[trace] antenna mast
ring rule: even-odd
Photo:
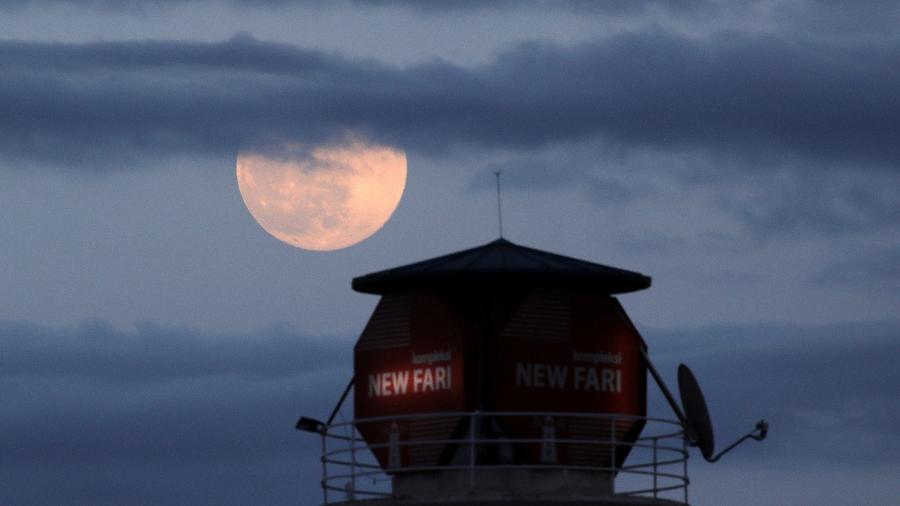
[[[501,193],[501,188],[500,179],[502,172],[501,170],[494,171],[496,179],[497,198],[498,216],[499,234],[500,238],[503,238],[503,223],[502,216]]]

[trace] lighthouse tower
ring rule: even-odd
[[[652,279],[641,274],[534,249],[500,239],[482,246],[355,278],[351,287],[359,292],[381,296],[354,349],[354,377],[335,409],[335,414],[352,389],[353,419],[346,421],[301,419],[297,426],[322,436],[324,503],[365,501],[369,504],[480,504],[500,502],[539,504],[686,504],[688,499],[687,444],[697,440],[699,432],[685,418],[649,361],[646,344],[614,295],[649,288]],[[658,381],[678,419],[647,417],[648,372]],[[697,389],[691,405],[705,405]]]

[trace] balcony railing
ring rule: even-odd
[[[678,421],[657,418],[607,414],[530,412],[452,412],[380,417],[332,423],[321,430],[322,457],[322,485],[324,504],[364,499],[397,498],[393,478],[428,472],[458,473],[466,478],[456,481],[468,484],[468,490],[460,490],[461,494],[476,494],[479,475],[504,469],[553,471],[602,475],[610,477],[610,494],[640,496],[688,502],[687,446],[682,427]],[[515,420],[525,418],[531,420],[567,420],[593,424],[607,428],[588,437],[549,437],[537,438],[485,437],[486,432],[478,428],[492,419]],[[370,444],[363,440],[357,429],[368,424],[400,424],[452,418],[464,430],[455,432],[459,437],[430,438],[426,437],[409,438],[389,437],[384,441]],[[539,459],[539,463],[479,458],[488,447],[496,453],[498,448],[512,449],[526,447],[546,449],[554,457],[569,452],[590,452],[589,465],[570,462],[578,459],[560,459],[561,463]],[[441,463],[422,461],[401,463],[399,455],[417,451],[434,453],[435,448],[454,448],[454,457]],[[621,427],[635,427],[642,429],[638,437],[623,438]],[[382,454],[383,467],[373,452]]]

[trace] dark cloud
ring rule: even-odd
[[[436,0],[345,0],[328,2],[332,4],[347,4],[357,7],[379,8],[397,6],[428,13],[435,12],[440,13],[472,10],[481,11],[535,8],[571,9],[579,12],[596,13],[632,13],[641,12],[650,7],[692,11],[712,7],[712,2],[704,0],[686,0],[674,6],[663,0],[636,0],[628,2],[620,2],[613,0],[462,0],[451,2]],[[51,0],[51,3],[112,10],[145,10],[148,6],[161,7],[195,3],[204,3],[208,4],[221,3],[244,7],[279,7],[291,4],[302,3],[313,6],[317,5],[324,7],[326,3],[315,0],[146,0],[142,1],[134,0],[117,1],[113,0]],[[21,8],[35,2],[31,0],[0,0],[0,8]]]
[[[348,129],[414,150],[441,151],[453,146],[530,149],[558,142],[598,137],[619,148],[699,149],[762,166],[791,157],[825,164],[895,168],[900,160],[900,146],[894,138],[900,124],[900,103],[894,90],[900,87],[900,44],[833,45],[726,33],[703,41],[657,32],[626,35],[571,48],[532,42],[500,55],[492,64],[470,69],[438,61],[402,68],[259,41],[244,34],[222,43],[116,42],[69,45],[22,42],[0,42],[0,64],[5,69],[0,84],[0,154],[8,160],[113,169],[171,154],[231,153],[245,145],[267,139],[298,138],[313,142],[345,134]]]
[[[839,324],[812,326],[778,325],[733,325],[673,333],[647,331],[645,335],[658,366],[675,386],[674,372],[678,362],[685,362],[693,369],[701,383],[717,429],[717,440],[720,448],[751,428],[757,419],[766,418],[772,425],[771,437],[759,447],[742,449],[762,458],[777,460],[783,464],[792,462],[847,463],[873,465],[894,461],[898,446],[900,406],[895,387],[900,383],[900,371],[891,365],[900,354],[900,322]]]
[[[99,321],[71,330],[55,330],[26,324],[0,323],[0,345],[4,366],[0,371],[4,408],[0,414],[0,447],[3,453],[0,501],[5,504],[182,504],[189,502],[213,504],[318,504],[318,483],[318,439],[291,428],[299,414],[326,417],[349,375],[351,342],[329,344],[282,329],[255,335],[216,335],[146,326],[134,331],[117,331]],[[900,323],[816,326],[721,326],[689,332],[644,331],[657,365],[673,387],[676,363],[688,362],[702,383],[714,418],[720,448],[764,416],[773,424],[769,440],[741,447],[720,464],[735,470],[776,460],[783,465],[836,465],[878,466],[895,459],[900,409],[895,392],[900,376],[894,362],[900,351]],[[669,417],[668,410],[655,393],[653,413]]]
[[[900,196],[892,190],[900,181],[895,175],[882,174],[861,178],[832,170],[783,170],[765,177],[758,177],[748,180],[739,176],[735,179],[754,191],[734,191],[722,196],[722,207],[741,221],[746,231],[753,237],[765,241],[775,237],[787,237],[810,233],[827,237],[837,237],[896,229],[900,222]]]
[[[187,77],[194,75],[201,77],[205,69],[231,73],[238,75],[242,73],[277,74],[346,73],[352,69],[341,68],[342,61],[326,54],[279,43],[257,41],[249,33],[240,32],[225,42],[216,44],[167,41],[150,41],[109,43],[99,42],[80,44],[5,42],[0,45],[0,59],[7,70],[32,70],[58,76],[84,76],[101,81],[104,76],[96,73],[109,72],[150,71],[154,70],[170,72],[161,76],[179,79],[179,70],[188,71]]]
[[[895,37],[897,23],[900,18],[900,3],[888,0],[879,0],[868,2],[863,6],[851,4],[837,0],[807,0],[803,1],[785,1],[770,5],[774,8],[773,20],[787,30],[801,30],[813,35],[836,37],[855,37],[870,38],[877,36]]]
[[[481,11],[537,8],[546,9],[567,9],[583,13],[606,14],[633,14],[643,12],[649,8],[653,7],[676,11],[696,11],[713,8],[712,2],[704,0],[687,0],[674,5],[669,2],[658,0],[640,0],[629,2],[620,2],[613,0],[492,0],[488,1],[470,0],[463,0],[456,2],[449,2],[437,0],[351,0],[358,5],[375,6],[402,6],[418,11],[442,13],[465,10],[476,10]]]
[[[276,328],[251,338],[239,335],[202,335],[187,330],[160,327],[150,324],[140,324],[135,332],[123,333],[100,321],[86,323],[73,330],[53,332],[41,327],[27,324],[0,324],[0,341],[3,345],[5,361],[1,376],[30,375],[71,377],[94,381],[106,381],[118,384],[177,380],[224,375],[233,375],[264,379],[284,377],[321,368],[343,366],[348,358],[346,347],[333,339],[310,339],[299,335],[289,329]]]
[[[603,203],[630,201],[636,196],[633,189],[618,181],[598,174],[603,168],[598,168],[596,163],[586,164],[582,156],[568,156],[571,154],[554,152],[552,156],[534,154],[500,162],[489,163],[482,166],[478,176],[471,179],[470,188],[476,190],[494,189],[496,182],[493,175],[497,171],[501,172],[503,188],[543,191],[570,186],[579,186],[588,198],[597,203]]]
[[[101,322],[91,322],[71,330],[54,330],[22,323],[0,323],[0,347],[4,365],[0,373],[0,390],[5,406],[0,417],[0,448],[3,454],[0,500],[3,504],[182,504],[189,502],[212,504],[281,504],[314,503],[317,496],[318,439],[292,429],[300,414],[326,417],[349,377],[351,344],[301,336],[285,328],[252,335],[205,334],[183,329],[164,329],[149,324],[129,332],[118,331]]]
[[[873,291],[896,291],[900,286],[900,247],[879,249],[862,254],[857,258],[847,259],[834,263],[815,276],[814,281],[822,285],[844,287],[863,288]]]

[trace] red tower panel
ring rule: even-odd
[[[598,467],[620,466],[643,427],[643,421],[630,418],[646,416],[646,370],[642,355],[643,341],[613,295],[650,287],[650,278],[636,273],[516,245],[502,238],[482,246],[356,278],[353,282],[354,290],[383,296],[355,347],[355,424],[384,469],[440,466],[474,459],[479,465],[537,463]],[[498,441],[479,445],[475,454],[466,454],[473,445],[458,441],[471,437]],[[561,440],[577,439],[584,443],[568,446]],[[536,413],[513,417],[501,412]],[[453,413],[479,413],[472,417],[446,414]],[[435,439],[446,442],[421,444]],[[540,442],[522,443],[523,438]]]
[[[646,415],[646,370],[640,353],[644,343],[616,299],[606,295],[559,289],[537,288],[524,297],[505,298],[516,302],[502,324],[489,333],[475,319],[470,306],[449,303],[435,292],[423,291],[383,296],[355,347],[355,413],[359,430],[384,468],[439,465],[451,459],[454,448],[441,443],[405,445],[401,443],[460,438],[469,426],[460,416],[431,416],[427,414],[470,411],[479,403],[481,412],[545,412],[623,415],[614,424],[605,419],[570,416],[500,416],[484,426],[482,437],[505,437],[517,439],[542,439],[549,435],[555,439],[597,440],[598,444],[558,445],[549,461],[537,442],[517,449],[516,461],[598,466],[619,465],[628,454],[629,445],[622,445],[612,456],[609,443],[613,431],[618,442],[634,441],[644,424],[626,417]],[[478,362],[483,368],[481,393],[478,389]],[[459,301],[459,293],[446,299]],[[479,353],[485,354],[481,360],[472,359]],[[406,415],[427,415],[413,419]]]
[[[539,288],[527,298],[500,333],[497,340],[493,407],[494,411],[576,413],[621,415],[614,424],[607,419],[572,416],[505,417],[504,422],[517,438],[595,440],[598,444],[559,445],[550,456],[542,455],[540,444],[528,445],[526,459],[533,462],[558,463],[595,466],[624,461],[629,446],[622,446],[613,459],[609,443],[614,429],[617,441],[633,441],[644,425],[626,416],[644,417],[646,412],[646,369],[640,353],[644,343],[616,299],[605,295]]]
[[[459,412],[465,411],[465,324],[432,292],[413,293],[386,295],[380,301],[354,349],[355,375],[355,416],[357,420],[398,415]],[[438,464],[445,445],[428,445],[400,446],[398,454],[392,456],[389,448],[392,436],[400,441],[449,439],[460,422],[459,416],[405,418],[395,421],[388,419],[357,423],[357,428],[370,446],[383,467],[387,469],[406,465],[425,466]]]

